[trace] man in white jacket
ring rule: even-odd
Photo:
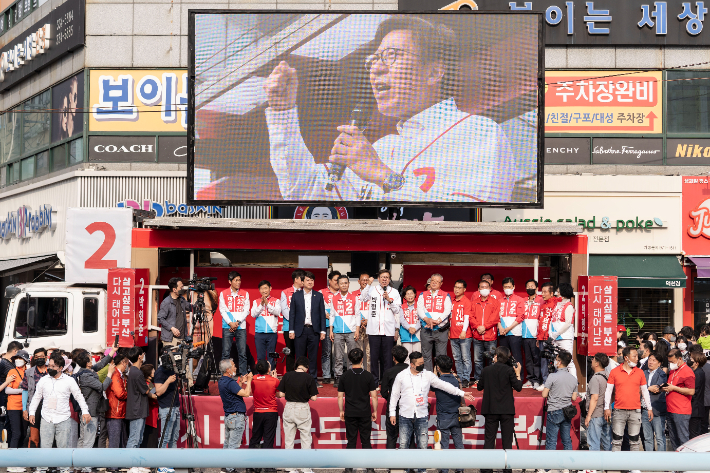
[[[395,343],[399,328],[399,315],[401,304],[401,298],[397,290],[389,286],[391,279],[391,273],[384,268],[377,273],[378,284],[374,284],[374,278],[369,278],[369,285],[362,290],[360,296],[361,301],[369,301],[369,307],[365,315],[367,319],[367,333],[369,338],[370,352],[370,370],[378,384],[384,371],[391,367],[393,362],[391,353]]]

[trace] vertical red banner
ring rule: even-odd
[[[616,332],[618,295],[618,281],[616,276],[588,276],[587,312],[588,344],[587,350],[590,355],[602,352],[608,355],[615,355],[617,340]]]
[[[589,276],[578,276],[577,288],[578,294],[576,302],[578,317],[577,331],[576,335],[577,339],[577,354],[586,356],[589,354],[588,347],[588,318]]]
[[[134,340],[133,336],[135,328],[135,270],[127,268],[114,268],[108,270],[107,301],[107,345],[113,344],[116,335],[119,335],[119,347],[130,347],[134,346]]]
[[[149,290],[148,291],[149,281],[149,269],[145,268],[135,269],[135,342],[136,346],[144,347],[148,345],[148,327],[149,323],[148,316]]]

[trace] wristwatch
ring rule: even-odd
[[[405,183],[405,178],[400,174],[393,172],[384,180],[383,187],[383,192],[387,193],[401,189]]]

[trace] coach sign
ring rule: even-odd
[[[57,7],[27,30],[17,37],[6,42],[0,51],[0,92],[4,92],[18,82],[61,58],[73,50],[83,46],[85,37],[84,22],[85,0],[69,0]]]

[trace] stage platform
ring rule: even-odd
[[[337,399],[337,388],[330,384],[325,384],[319,391],[319,398],[311,404],[313,448],[345,448],[345,424],[340,420]],[[515,422],[515,431],[520,449],[537,449],[543,412],[544,400],[539,392],[530,388],[524,388],[521,393],[515,392],[516,415]],[[203,448],[222,448],[224,439],[224,413],[221,400],[218,395],[217,386],[213,381],[210,386],[210,391],[216,395],[192,396],[197,422],[197,429]],[[474,388],[464,389],[476,397],[475,405],[478,412],[477,420],[474,426],[463,430],[465,448],[483,448],[485,418],[479,413],[483,394]],[[386,428],[387,416],[384,399],[380,397],[378,404],[378,420],[372,423],[372,440],[373,448],[386,448]],[[430,408],[429,427],[430,433],[429,446],[433,448],[433,436],[436,426],[435,396],[430,392]],[[247,448],[251,433],[252,398],[245,398],[249,419],[241,448]],[[576,449],[579,443],[579,413],[573,420],[572,441]],[[276,440],[276,448],[283,448],[283,433],[280,417]],[[279,415],[282,415],[285,399],[279,399]],[[545,449],[544,433],[540,448]],[[301,444],[297,436],[296,445]],[[180,432],[185,432],[184,424]],[[498,443],[500,448],[500,433]],[[181,444],[186,439],[182,437]]]

